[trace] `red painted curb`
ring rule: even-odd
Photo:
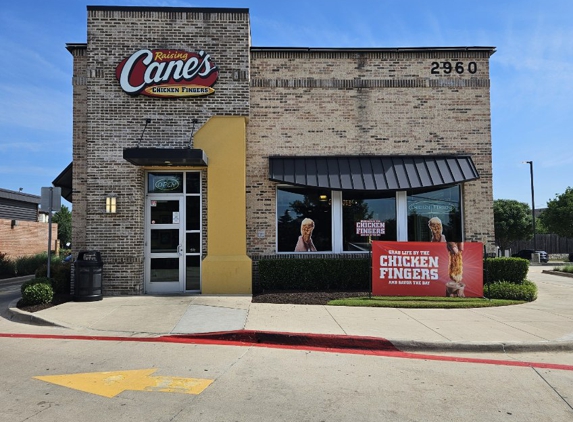
[[[176,339],[203,340],[233,342],[248,344],[258,344],[277,345],[324,348],[389,351],[398,352],[399,350],[389,341],[383,338],[351,336],[343,335],[271,332],[248,330],[239,330],[235,331],[198,334],[191,334],[164,336],[165,340],[171,338]]]
[[[333,335],[286,333],[277,333],[242,330],[229,332],[188,335],[174,335],[155,337],[117,337],[66,335],[20,334],[0,333],[0,338],[17,338],[40,339],[102,341],[163,343],[170,343],[261,347],[313,351],[346,354],[357,354],[395,358],[478,364],[573,371],[573,365],[532,362],[525,361],[484,359],[411,353],[399,351],[390,341],[380,338]]]

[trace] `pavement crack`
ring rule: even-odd
[[[348,335],[348,334],[333,315],[332,314],[330,311],[328,306],[323,306],[326,311],[338,326],[344,334],[344,335]]]
[[[532,368],[543,381],[556,393],[571,410],[573,410],[573,407],[559,391],[549,383],[545,377],[541,374],[537,368],[533,367]]]
[[[469,309],[469,311],[481,317],[484,317],[496,323],[501,324],[507,327],[509,327],[513,330],[520,331],[529,335],[536,337],[541,340],[546,341],[551,340],[543,337],[526,330],[516,327],[506,322],[501,321],[488,315],[485,315],[476,311],[476,309]]]
[[[413,317],[406,312],[402,309],[399,309],[402,314],[407,317],[412,319],[418,323],[436,334],[440,336],[446,340],[451,342],[452,340],[436,330],[424,323],[418,319]]]

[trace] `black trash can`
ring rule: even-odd
[[[79,251],[77,260],[74,263],[74,301],[95,301],[102,300],[102,281],[103,263],[99,251]]]

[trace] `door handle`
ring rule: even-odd
[[[183,256],[183,244],[182,246],[181,244],[177,246],[177,252],[179,256]]]

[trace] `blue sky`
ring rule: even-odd
[[[535,204],[538,209],[573,184],[573,147],[571,129],[573,116],[573,0],[484,0],[478,1],[376,0],[359,2],[298,0],[284,1],[145,1],[22,0],[5,1],[0,4],[0,188],[40,195],[41,186],[50,186],[53,179],[72,161],[72,58],[65,48],[65,43],[86,43],[86,5],[170,6],[183,7],[237,7],[251,9],[252,46],[335,47],[412,47],[493,46],[498,50],[491,58],[491,87],[494,199],[513,199],[531,204],[529,165],[521,163],[530,160],[534,162]]]

